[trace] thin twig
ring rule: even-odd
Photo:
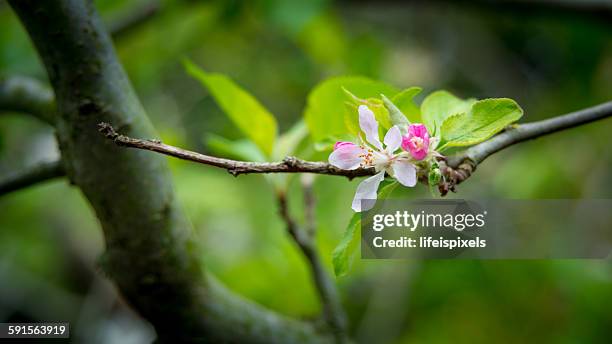
[[[318,262],[311,262],[311,267],[315,281],[315,285],[319,292],[324,311],[325,317],[331,327],[336,330],[336,338],[337,342],[345,342],[347,339],[347,324],[346,315],[342,307],[334,284],[328,273],[327,274],[320,262],[320,258],[315,252]],[[311,174],[303,174],[301,178],[301,184],[303,192],[304,204],[304,230],[310,241],[312,246],[316,246],[316,236],[317,230],[315,209],[316,205],[316,199],[313,187],[315,175]]]
[[[304,214],[305,228],[308,234],[312,237],[316,237],[316,216],[315,212],[316,204],[316,200],[313,188],[314,180],[315,175],[311,174],[303,174],[300,180],[303,192],[304,204]]]
[[[282,191],[277,193],[277,198],[279,206],[280,214],[286,224],[288,232],[294,241],[307,259],[315,286],[320,298],[323,310],[323,314],[326,322],[334,334],[337,343],[343,343],[347,342],[346,324],[347,323],[345,314],[338,297],[337,291],[333,281],[325,269],[315,247],[314,229],[312,234],[300,227],[294,219],[290,215],[287,202],[286,194]]]
[[[132,138],[116,133],[112,126],[106,123],[99,123],[99,130],[106,135],[106,137],[113,140],[117,145],[153,151],[170,156],[203,164],[222,168],[226,169],[231,175],[237,176],[241,174],[260,173],[313,173],[344,176],[350,179],[355,177],[373,175],[375,170],[372,168],[368,169],[344,170],[323,162],[314,162],[302,160],[294,157],[287,157],[281,161],[277,162],[250,162],[240,161],[210,156],[161,143],[159,140],[145,140]]]
[[[65,173],[63,167],[60,161],[54,161],[56,162],[45,163],[35,166],[25,171],[20,172],[8,177],[4,180],[0,181],[0,196],[7,194],[13,191],[19,190],[33,185],[42,182],[59,177],[65,176]]]

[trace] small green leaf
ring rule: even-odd
[[[351,258],[355,250],[358,246],[359,240],[357,240],[359,236],[354,234],[358,231],[360,232],[361,220],[361,213],[354,213],[348,225],[340,242],[334,250],[332,254],[332,260],[336,277],[340,277],[346,274],[350,267]],[[378,199],[382,200],[388,197],[398,184],[395,180],[391,179],[392,180],[384,180],[381,184],[378,194]]]
[[[402,134],[403,135],[407,133],[407,128],[410,123],[404,113],[390,100],[383,94],[381,94],[381,98],[385,106],[388,110],[389,114],[392,124],[397,126]]]
[[[467,113],[476,99],[470,99],[464,100],[459,98],[444,90],[440,90],[432,93],[426,97],[421,105],[421,113],[423,122],[430,133],[437,133],[445,119],[451,116],[462,113]]]
[[[408,119],[412,123],[422,123],[421,112],[420,108],[415,104],[413,98],[421,92],[423,88],[417,87],[410,87],[393,96],[392,101],[397,107]]]
[[[471,109],[471,111],[449,117],[443,122],[441,129],[442,138],[444,143],[441,149],[451,147],[472,145],[484,141],[502,130],[507,126],[521,118],[523,114],[523,110],[520,107],[514,100],[505,98],[500,98],[496,99],[486,99],[475,102]]]
[[[350,252],[349,248],[353,242],[355,237],[355,233],[361,223],[361,213],[354,213],[351,219],[339,244],[334,250],[332,254],[332,260],[336,277],[341,277],[347,273],[349,269],[349,259],[352,252]]]
[[[277,122],[273,115],[255,98],[225,75],[214,73],[208,73],[204,71],[190,61],[185,61],[184,64],[186,69],[189,74],[200,81],[209,91],[219,106],[227,115],[234,124],[240,129],[242,133],[256,144],[267,156],[271,155],[276,137],[277,133]]]
[[[392,126],[392,121],[388,110],[381,99],[370,97],[372,98],[362,99],[354,95],[348,89],[342,88],[347,96],[345,116],[345,123],[349,131],[354,135],[358,135],[360,131],[358,109],[362,105],[366,105],[374,114],[375,118],[380,125],[379,128],[382,132]]]
[[[397,181],[396,180],[391,178],[388,178],[382,182],[378,192],[378,199],[381,200],[387,199],[394,189],[399,185]]]
[[[343,90],[344,88],[350,91],[356,98],[369,100],[371,98],[377,97],[382,93],[391,96],[395,95],[398,91],[393,87],[384,83],[364,77],[356,76],[346,76],[342,77],[335,77],[324,81],[317,85],[309,94],[304,115],[306,123],[314,141],[318,142],[322,141],[331,136],[338,136],[347,133],[347,127],[346,120],[352,120],[353,116],[357,118],[356,107],[353,114],[346,119],[345,113],[349,110],[345,104],[349,99]]]

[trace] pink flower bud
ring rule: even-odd
[[[408,129],[408,135],[402,137],[402,148],[407,151],[409,151],[413,158],[417,160],[422,160],[427,156],[429,148],[430,138],[425,125],[421,124],[411,124]]]
[[[354,143],[346,141],[337,141],[334,146],[334,150],[336,150],[341,147],[356,146]]]

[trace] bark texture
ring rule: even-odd
[[[161,342],[252,342],[257,343],[327,341],[329,337],[320,335],[313,326],[271,312],[232,294],[207,275],[195,257],[197,248],[191,239],[191,227],[176,203],[167,165],[163,157],[139,150],[122,149],[97,133],[97,123],[110,122],[124,133],[137,137],[156,137],[155,133],[116,56],[111,41],[90,1],[76,0],[15,0],[9,2],[20,18],[44,63],[55,94],[57,109],[56,128],[65,170],[71,182],[80,188],[96,213],[104,232],[106,251],[101,260],[102,268],[117,285],[123,295],[155,328]]]

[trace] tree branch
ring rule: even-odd
[[[210,156],[161,143],[159,140],[146,140],[133,138],[118,134],[110,124],[106,123],[99,123],[99,130],[108,138],[114,141],[117,145],[151,151],[178,158],[225,169],[232,175],[237,176],[241,174],[264,173],[312,173],[344,176],[350,179],[355,177],[373,175],[375,170],[372,168],[366,169],[346,170],[340,169],[324,162],[315,162],[302,160],[294,157],[287,157],[283,160],[278,162],[250,162],[240,161]]]
[[[64,176],[65,174],[61,161],[54,161],[56,162],[45,163],[35,166],[29,169],[15,174],[8,177],[4,180],[0,181],[0,196],[7,194],[11,192],[25,188],[41,182]]]
[[[337,343],[344,343],[348,341],[346,330],[346,318],[338,297],[336,288],[333,281],[330,277],[322,263],[317,251],[314,239],[314,231],[310,233],[299,226],[295,220],[290,215],[287,202],[286,195],[283,191],[277,192],[277,198],[279,206],[280,214],[286,224],[288,232],[300,249],[306,258],[308,262],[313,280],[321,301],[324,317],[327,323],[334,334]]]
[[[55,102],[53,91],[45,84],[33,78],[22,76],[5,76],[0,78],[0,111],[9,111],[22,113],[31,115],[49,124],[54,125],[55,119]],[[140,5],[126,14],[114,20],[108,25],[111,35],[116,39],[128,33],[146,22],[159,12],[160,4],[157,0],[153,2]]]
[[[0,111],[11,111],[29,114],[37,118],[50,124],[54,124],[55,110],[55,106],[53,92],[43,84],[37,80],[31,78],[18,76],[0,78]]]
[[[114,39],[116,39],[127,34],[149,20],[158,13],[161,7],[159,1],[154,1],[139,5],[125,14],[112,20],[108,25],[108,30]]]
[[[291,342],[330,342],[330,333],[321,333],[310,323],[294,319],[269,311],[230,292],[204,272],[197,245],[190,235],[192,229],[176,200],[166,160],[160,157],[134,150],[119,149],[96,133],[96,125],[103,121],[115,123],[127,134],[139,137],[152,137],[156,135],[117,58],[109,35],[104,28],[92,2],[81,0],[8,0],[27,30],[45,66],[56,97],[57,106],[56,131],[65,169],[72,183],[79,187],[91,205],[103,229],[106,249],[99,262],[105,272],[117,285],[125,299],[144,317],[154,325],[159,342],[282,343]]]
[[[469,178],[479,164],[483,162],[489,156],[512,145],[567,129],[571,128],[609,117],[612,115],[612,100],[605,103],[581,110],[544,120],[524,124],[520,124],[501,133],[486,141],[471,147],[453,156],[448,157],[445,162],[441,162],[442,168],[442,172],[447,178],[447,185],[440,185],[440,190],[443,195],[454,188],[454,185],[459,184]]]
[[[260,163],[239,161],[209,156],[195,152],[164,144],[157,140],[144,140],[131,138],[117,133],[111,125],[106,123],[99,123],[99,130],[108,138],[114,141],[117,145],[153,151],[182,159],[200,163],[225,169],[234,176],[250,173],[296,172],[305,172],[342,175],[351,178],[361,175],[367,175],[371,173],[369,169],[363,169],[356,171],[342,170],[325,163],[304,161],[296,158],[287,158],[280,162],[272,163]],[[346,338],[345,330],[346,322],[343,311],[338,300],[337,294],[334,284],[327,274],[314,245],[314,225],[312,221],[314,200],[307,189],[304,194],[307,198],[306,204],[309,220],[309,231],[303,230],[289,214],[285,192],[278,192],[277,197],[281,216],[287,225],[287,230],[308,261],[311,272],[323,306],[325,318],[336,336],[337,342],[343,342]]]

